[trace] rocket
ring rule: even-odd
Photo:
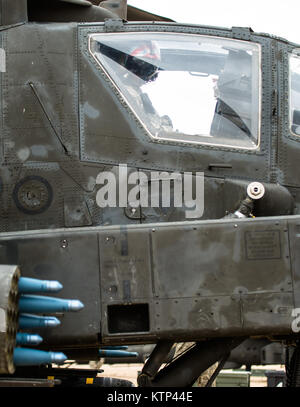
[[[43,339],[40,335],[34,334],[30,334],[18,332],[16,335],[16,344],[19,345],[33,345],[31,346],[39,345],[43,340]]]
[[[46,364],[54,363],[58,364],[62,364],[67,358],[65,354],[61,352],[48,352],[34,349],[18,347],[14,349],[14,353],[13,357],[15,366],[32,366]]]
[[[19,299],[19,308],[20,312],[31,313],[47,313],[75,311],[79,311],[84,307],[80,300],[76,300],[62,299],[53,297],[30,295],[21,295]]]
[[[19,328],[22,329],[40,328],[55,327],[61,324],[60,320],[58,318],[54,317],[50,317],[39,316],[28,314],[20,314],[19,319]]]
[[[121,350],[108,350],[100,349],[99,352],[99,356],[103,358],[109,358],[118,357],[116,358],[125,357],[137,357],[139,353],[135,352],[129,352]]]
[[[53,316],[42,316],[34,314],[76,311],[80,310],[85,306],[79,300],[69,299],[63,299],[54,297],[35,295],[35,293],[55,293],[61,290],[63,287],[61,283],[57,281],[42,280],[24,277],[20,277],[18,282],[19,302],[19,329],[50,328],[55,328],[61,324],[60,320]],[[15,366],[34,366],[54,363],[61,364],[68,358],[63,352],[50,352],[29,348],[18,347],[14,348],[13,359]],[[42,336],[32,333],[17,332],[16,337],[16,345],[35,346],[39,345],[43,340]]]
[[[63,287],[58,281],[54,281],[42,280],[24,277],[20,277],[18,284],[18,292],[21,294],[31,293],[42,292],[56,292],[60,291]]]

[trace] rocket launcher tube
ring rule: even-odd
[[[29,295],[21,295],[19,299],[19,308],[20,312],[31,313],[46,313],[76,311],[80,310],[85,306],[78,300],[63,299],[52,297],[41,296]]]

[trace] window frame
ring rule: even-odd
[[[295,137],[300,138],[300,134],[295,133],[292,128],[293,126],[293,118],[292,99],[292,78],[291,59],[294,57],[298,58],[300,64],[300,49],[295,48],[292,52],[289,52],[288,59],[289,79],[289,89],[288,87],[289,95],[289,101],[288,105],[289,111],[289,131],[291,135]]]
[[[257,47],[258,55],[258,93],[257,108],[258,112],[257,121],[257,143],[254,147],[229,144],[213,143],[208,141],[194,140],[167,137],[159,137],[155,136],[141,118],[132,105],[128,100],[121,89],[111,76],[105,67],[93,52],[91,46],[92,38],[98,35],[105,36],[120,36],[122,33],[138,35],[149,34],[149,31],[123,31],[121,32],[94,32],[88,35],[88,49],[89,53],[117,91],[121,96],[130,110],[146,132],[153,142],[185,145],[196,146],[205,146],[224,149],[248,151],[256,151],[260,150],[261,144],[262,128],[261,130],[262,118],[262,50],[262,46],[259,42],[243,40],[234,38],[211,35],[195,33],[164,31],[166,32],[155,31],[155,33],[171,35],[194,36],[203,37],[220,41],[222,38],[227,41],[251,44],[255,45]]]

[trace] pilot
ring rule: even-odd
[[[159,131],[173,130],[173,126],[170,117],[166,115],[160,116],[154,107],[150,98],[146,90],[148,83],[156,81],[162,68],[160,67],[161,57],[160,49],[156,41],[152,40],[146,40],[135,44],[131,47],[126,60],[125,66],[128,71],[136,76],[137,81],[131,81],[132,86],[127,89],[135,99],[137,103],[141,103],[141,109],[147,116],[147,120],[150,120],[153,127],[154,127]]]
[[[145,122],[150,123],[155,132],[167,131],[173,129],[172,122],[168,115],[160,116],[154,107],[150,98],[147,92],[147,84],[152,83],[156,81],[162,68],[160,67],[161,63],[161,55],[159,46],[156,41],[152,40],[129,40],[126,44],[122,44],[122,50],[104,43],[98,43],[98,52],[113,60],[119,65],[126,69],[119,69],[118,74],[122,79],[124,87],[131,100],[128,100],[134,109],[138,104],[140,117]]]
[[[251,131],[248,129],[251,128],[251,113],[252,93],[251,66],[252,68],[251,55],[244,50],[228,49],[228,55],[223,69],[218,80],[215,84],[215,96],[217,100],[214,117],[211,127],[210,134],[214,136],[218,136],[224,138],[233,138],[237,139],[241,138],[244,132],[245,137],[252,138]]]

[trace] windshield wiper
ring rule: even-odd
[[[235,110],[230,107],[227,103],[220,99],[219,99],[216,105],[215,112],[217,114],[223,117],[231,122],[247,135],[255,144],[256,140],[249,129],[245,123]]]

